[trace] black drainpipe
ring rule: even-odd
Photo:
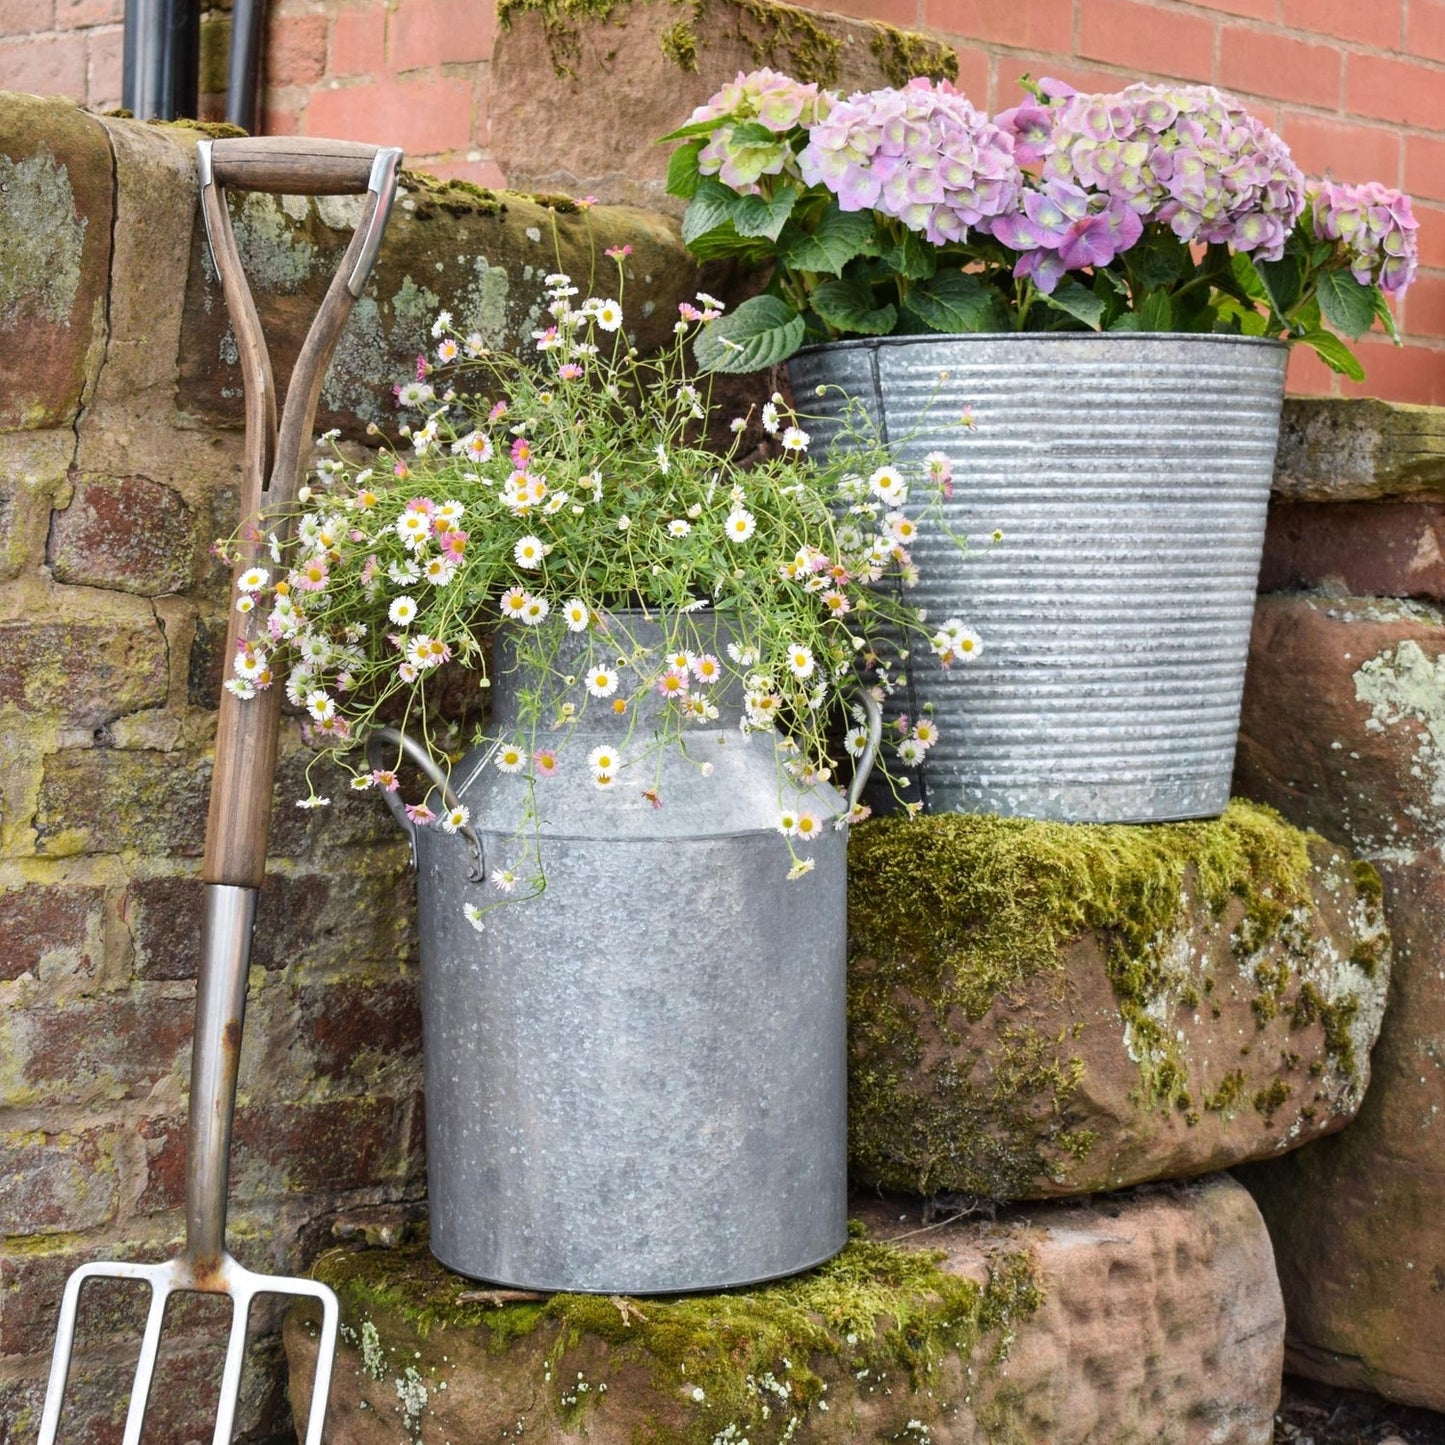
[[[252,134],[256,133],[257,93],[265,8],[263,0],[234,0],[229,54],[226,120]]]
[[[199,63],[199,0],[125,0],[122,104],[140,119],[171,119],[196,116]]]

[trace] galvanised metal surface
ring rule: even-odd
[[[502,898],[492,881],[468,882],[471,853],[463,839],[426,828],[417,832],[431,1247],[443,1263],[463,1274],[522,1288],[632,1294],[714,1289],[792,1273],[830,1257],[846,1242],[845,1035],[846,833],[829,826],[807,849],[815,870],[789,883],[789,854],[775,823],[781,805],[804,806],[831,822],[844,803],[829,787],[800,793],[780,770],[771,735],[739,733],[740,699],[720,695],[718,723],[690,733],[687,759],[672,746],[643,757],[656,701],[638,690],[635,648],[656,646],[661,634],[631,616],[594,658],[616,667],[635,706],[617,719],[606,702],[589,706],[559,752],[557,775],[535,782],[546,884],[542,895],[489,913],[479,934],[463,915],[463,904]],[[503,775],[479,749],[451,775],[483,844],[489,879],[515,861],[530,833],[523,819],[526,777]],[[607,792],[593,786],[586,756],[602,741],[619,748],[626,764]],[[492,675],[498,726],[516,719],[514,680],[503,657]],[[590,637],[569,640],[556,668],[582,676]]]
[[[789,362],[797,407],[826,419],[814,426],[814,451],[834,433],[845,394],[865,402],[903,462],[916,466],[934,449],[955,459],[955,490],[943,507],[949,528],[970,542],[966,561],[935,525],[912,548],[922,581],[909,595],[938,623],[957,617],[982,637],[978,660],[943,671],[932,659],[918,661],[884,712],[891,717],[932,704],[943,735],[928,753],[920,781],[928,809],[1088,821],[1158,821],[1215,815],[1227,804],[1287,355],[1279,342],[1211,335],[1028,333],[880,339],[809,348]],[[968,407],[975,426],[959,425]]]

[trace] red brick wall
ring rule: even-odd
[[[1361,386],[1335,379],[1309,355],[1297,354],[1291,374],[1292,390],[1445,404],[1445,0],[833,0],[827,7],[945,36],[959,48],[961,85],[976,102],[996,109],[1014,101],[1020,74],[1055,74],[1079,84],[1112,87],[1136,77],[1210,81],[1239,94],[1282,133],[1306,170],[1352,181],[1375,179],[1403,186],[1415,196],[1421,225],[1422,272],[1399,312],[1409,344],[1399,351],[1380,338],[1362,344],[1368,380]],[[490,154],[486,97],[495,24],[490,0],[278,0],[270,15],[264,111],[266,129],[400,143],[412,162],[435,172],[499,186],[505,180]],[[114,105],[119,92],[120,0],[0,0],[0,85]]]

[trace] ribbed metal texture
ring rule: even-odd
[[[790,362],[796,405],[826,420],[812,426],[815,452],[827,443],[847,395],[867,404],[902,462],[916,466],[934,449],[955,459],[955,491],[945,507],[948,526],[970,542],[966,560],[938,527],[928,528],[912,549],[922,580],[909,595],[936,624],[957,617],[983,638],[978,660],[943,671],[932,659],[918,661],[885,712],[918,715],[931,703],[943,733],[919,773],[927,808],[1080,821],[1158,821],[1216,815],[1227,803],[1287,357],[1280,343],[1210,335],[1053,333],[883,339],[807,349]],[[968,407],[975,426],[959,424]]]
[[[846,1242],[845,1019],[846,835],[830,827],[806,848],[815,870],[789,883],[789,853],[775,825],[780,806],[806,807],[830,821],[844,806],[831,788],[798,793],[780,772],[771,737],[738,732],[739,701],[718,694],[719,722],[689,734],[688,759],[671,747],[623,770],[607,793],[591,784],[586,757],[602,741],[635,758],[652,731],[648,720],[630,735],[606,704],[589,708],[560,752],[558,773],[535,784],[546,886],[542,895],[490,913],[480,934],[463,917],[463,904],[500,898],[492,882],[467,883],[468,850],[459,838],[421,830],[418,859],[431,1246],[441,1262],[464,1274],[522,1288],[632,1294],[721,1288],[791,1273],[830,1258]],[[514,863],[524,838],[525,777],[504,775],[472,755],[453,774],[484,844],[489,874]],[[509,662],[494,668],[499,727],[517,717]],[[630,641],[594,658],[616,664],[650,641],[648,627],[630,619]],[[619,667],[632,717],[654,706],[629,667]],[[587,638],[567,641],[557,668],[585,672]]]

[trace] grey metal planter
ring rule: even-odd
[[[1028,333],[886,338],[808,348],[789,363],[797,407],[825,419],[814,425],[814,450],[827,442],[847,395],[865,402],[906,464],[941,449],[956,461],[955,493],[945,505],[949,526],[970,539],[967,559],[935,527],[912,548],[923,579],[911,596],[939,623],[956,616],[982,636],[979,659],[944,671],[928,662],[914,666],[889,709],[918,716],[930,704],[943,733],[919,772],[927,808],[1080,821],[1159,821],[1216,815],[1227,803],[1287,357],[1280,342],[1210,335],[1131,333]],[[965,407],[972,411],[973,429],[959,425]]]
[[[672,747],[623,772],[607,793],[594,787],[585,759],[602,742],[635,754],[661,701],[640,685],[623,642],[606,654],[632,701],[627,719],[590,705],[558,754],[558,772],[535,782],[545,891],[489,914],[477,932],[462,907],[501,898],[490,880],[518,856],[528,780],[501,773],[479,749],[452,772],[458,795],[469,807],[488,878],[476,882],[472,842],[428,827],[414,832],[418,872],[431,1249],[443,1263],[463,1274],[522,1288],[629,1294],[719,1289],[792,1273],[828,1259],[846,1242],[845,1015],[846,833],[829,826],[808,848],[814,871],[788,882],[789,854],[776,824],[780,806],[805,807],[830,822],[846,805],[831,787],[800,791],[780,772],[771,735],[740,733],[741,697],[714,690],[720,720],[688,734],[690,761]],[[511,663],[501,655],[493,669],[494,729],[522,733]],[[565,638],[557,669],[585,673],[590,638]],[[633,642],[658,647],[658,629],[633,615],[623,619]]]

